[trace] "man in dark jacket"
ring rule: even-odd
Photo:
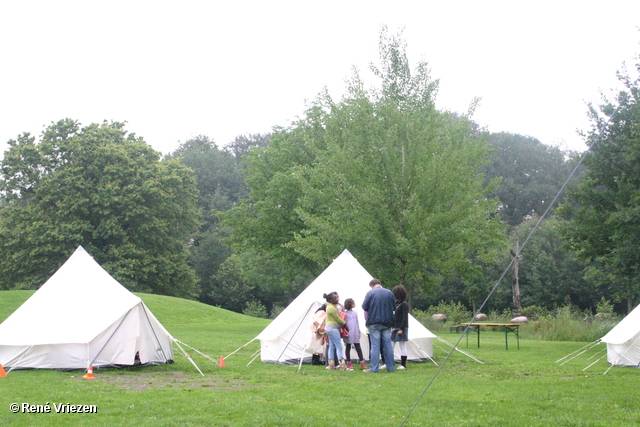
[[[395,365],[393,347],[391,340],[391,329],[394,323],[395,298],[390,290],[382,287],[380,280],[376,279],[372,279],[368,285],[372,288],[367,294],[362,304],[362,308],[366,313],[366,325],[368,329],[371,342],[370,363],[370,369],[365,370],[365,372],[377,373],[379,368],[381,346],[387,370],[392,373],[395,369]]]

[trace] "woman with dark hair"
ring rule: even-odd
[[[401,354],[401,364],[397,369],[406,369],[407,353],[406,344],[408,340],[408,321],[409,307],[406,301],[407,295],[407,291],[402,285],[398,285],[391,290],[396,300],[397,305],[394,314],[394,325],[391,334],[391,338],[395,348],[395,343],[399,343]]]
[[[340,325],[345,325],[346,323],[340,316],[338,308],[336,307],[339,303],[339,296],[337,292],[330,292],[332,293],[322,295],[326,301],[326,322],[325,331],[329,339],[328,364],[327,369],[336,369],[334,355],[339,358],[339,370],[346,370],[347,368],[344,355],[344,350],[342,346],[342,342],[339,329]]]

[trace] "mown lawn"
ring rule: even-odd
[[[505,350],[503,333],[482,331],[481,349],[476,348],[474,337],[461,342],[460,347],[484,362],[480,364],[459,353],[455,352],[421,398],[438,367],[432,363],[410,364],[407,370],[393,373],[365,374],[358,370],[352,372],[326,371],[323,367],[306,365],[298,373],[298,366],[263,364],[257,359],[250,364],[260,344],[253,342],[226,360],[223,368],[185,347],[205,375],[201,376],[179,350],[175,350],[176,363],[169,365],[119,370],[97,370],[93,381],[81,379],[84,372],[32,371],[13,371],[0,380],[0,425],[33,426],[85,425],[186,426],[305,426],[328,425],[355,426],[400,426],[411,411],[405,426],[623,426],[640,425],[640,369],[615,368],[602,376],[607,367],[604,359],[585,372],[583,368],[605,353],[588,360],[600,347],[561,366],[555,361],[587,343],[520,340],[520,351],[509,341],[509,351]],[[265,319],[256,319],[186,300],[142,294],[142,298],[156,316],[175,337],[217,360],[247,343],[269,323]],[[96,414],[11,413],[10,403],[42,405],[55,403],[97,405]],[[0,320],[4,319],[32,293],[26,291],[0,292]],[[448,352],[446,345],[436,341],[435,360],[441,364]],[[460,335],[439,333],[445,339],[454,343]]]

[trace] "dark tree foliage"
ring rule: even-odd
[[[572,160],[566,158],[565,154],[559,148],[546,145],[534,138],[521,135],[501,132],[489,134],[488,139],[494,150],[492,154],[492,162],[485,168],[487,181],[497,178],[501,178],[501,184],[491,195],[498,198],[501,204],[499,211],[501,219],[512,227],[516,226],[534,215],[542,216],[566,180],[575,164]]]
[[[606,277],[610,292],[618,298],[627,300],[629,309],[635,305],[640,295],[640,88],[623,73],[619,77],[625,88],[616,97],[614,101],[605,101],[598,107],[590,105],[590,117],[592,121],[592,128],[588,135],[589,155],[585,158],[586,172],[579,185],[570,192],[572,203],[563,206],[562,214],[571,221],[563,232],[570,246],[582,259],[599,264],[600,273],[591,276]]]
[[[159,161],[161,155],[133,134],[128,134],[122,123],[92,124],[84,128],[76,121],[66,119],[50,125],[37,143],[28,133],[8,142],[10,146],[1,163],[2,189],[5,199],[0,215],[0,289],[32,289],[42,284],[80,244],[109,272],[131,290],[186,297],[197,296],[196,277],[189,265],[187,245],[191,234],[198,228],[197,193],[194,181],[188,169],[176,161]]]
[[[221,226],[219,216],[245,198],[248,192],[242,173],[244,166],[244,156],[248,155],[252,148],[264,146],[268,143],[269,135],[254,134],[236,137],[228,146],[221,149],[208,136],[199,136],[187,141],[167,157],[178,159],[192,170],[199,191],[198,205],[203,215],[203,222],[201,228],[194,236],[191,248],[191,260],[199,280],[201,291],[199,297],[200,301],[235,311],[241,312],[247,302],[258,298],[259,287],[244,278],[237,257],[232,259],[233,250],[222,241],[231,234],[230,228]]]

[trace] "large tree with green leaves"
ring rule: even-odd
[[[501,132],[489,134],[488,139],[493,149],[490,162],[486,168],[486,175],[487,181],[497,178],[501,179],[500,186],[493,191],[492,195],[500,200],[500,215],[503,220],[512,227],[516,226],[536,215],[541,216],[545,212],[564,183],[575,163],[572,159],[556,147],[545,145],[535,138],[511,133]]]
[[[570,246],[579,256],[600,266],[600,277],[608,277],[612,294],[619,298],[627,300],[630,309],[640,297],[640,88],[626,74],[620,73],[619,77],[625,88],[612,100],[606,100],[599,106],[591,105],[589,112],[593,127],[586,137],[591,151],[585,159],[586,171],[578,186],[570,192],[572,202],[563,206],[562,214],[571,221],[565,231],[565,236]],[[636,66],[640,71],[640,63]]]
[[[160,155],[141,139],[127,132],[122,123],[92,124],[83,128],[77,121],[66,119],[48,126],[38,143],[29,133],[10,141],[1,164],[2,192],[5,203],[0,212],[0,289],[34,288],[43,283],[80,244],[109,272],[131,290],[195,298],[197,294],[196,276],[188,263],[188,241],[200,222],[196,206],[197,190],[190,170],[175,160],[160,162]]]
[[[488,183],[491,179],[501,179],[500,186],[495,189],[492,195],[500,200],[500,216],[511,228],[513,239],[512,253],[519,252],[520,238],[520,224],[534,217],[543,215],[549,207],[569,174],[574,161],[558,148],[545,145],[535,138],[502,132],[490,134],[488,138],[493,149],[491,162],[486,168],[486,178]],[[512,307],[514,316],[520,315],[521,305],[521,297],[519,276],[520,258],[513,259],[512,290]]]
[[[275,131],[268,147],[249,156],[246,182],[250,189],[249,199],[228,212],[227,223],[235,229],[231,243],[239,250],[256,250],[276,254],[294,270],[304,266],[321,268],[347,248],[373,273],[389,285],[403,284],[411,291],[428,288],[447,275],[475,276],[479,269],[469,260],[502,242],[504,234],[496,213],[497,201],[487,198],[492,186],[484,187],[482,169],[488,161],[489,147],[468,116],[439,111],[435,104],[437,81],[431,79],[426,63],[420,61],[412,74],[403,40],[382,30],[380,41],[381,66],[372,68],[382,83],[378,89],[367,90],[356,72],[341,101],[335,102],[326,91],[319,95],[304,117],[289,127]]]
[[[198,205],[203,215],[202,225],[194,236],[191,248],[191,260],[199,280],[201,290],[199,300],[206,303],[241,312],[246,302],[255,299],[254,288],[243,281],[237,273],[237,263],[230,261],[228,265],[221,270],[221,266],[232,256],[232,250],[222,240],[229,235],[229,229],[220,224],[219,214],[226,211],[247,196],[247,190],[241,170],[244,164],[243,159],[253,146],[265,146],[269,136],[257,134],[239,136],[222,150],[211,138],[203,135],[190,139],[183,143],[166,158],[178,159],[192,170],[198,189]]]

